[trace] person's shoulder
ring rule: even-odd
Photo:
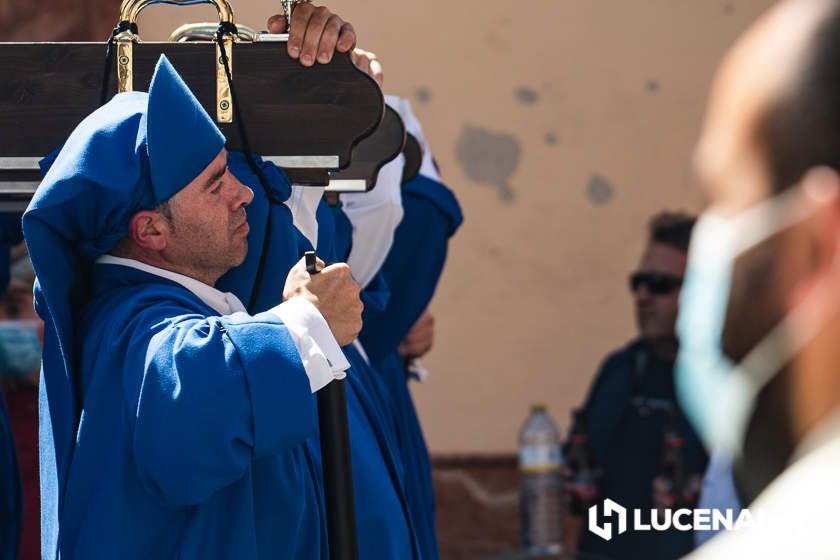
[[[766,558],[770,559],[807,558],[836,558],[836,513],[840,506],[840,486],[828,483],[840,468],[840,439],[835,439],[790,465],[739,515],[744,528],[738,529],[739,521],[735,521],[735,528],[717,536],[688,556],[688,560],[715,560],[723,558]]]
[[[105,321],[109,317],[127,318],[131,322],[140,321],[145,322],[161,320],[168,317],[190,314],[207,315],[207,309],[197,296],[185,288],[173,282],[162,281],[153,283],[131,284],[117,284],[97,294],[86,306],[83,315],[83,324],[90,324],[96,321]]]
[[[599,372],[603,372],[622,371],[628,368],[632,363],[633,358],[639,350],[641,343],[638,339],[636,339],[615,350],[612,351],[605,356],[600,365]]]
[[[626,345],[607,354],[600,364],[591,385],[587,402],[600,399],[606,394],[613,394],[617,391],[623,394],[629,381],[633,357],[638,349],[638,341],[632,341]]]

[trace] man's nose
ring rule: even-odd
[[[647,301],[651,298],[651,294],[647,287],[644,283],[641,283],[635,291],[633,295],[637,302]]]
[[[254,196],[253,190],[239,181],[232,173],[231,178],[235,186],[235,196],[233,201],[233,205],[236,210],[251,203]]]

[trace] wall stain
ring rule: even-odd
[[[420,86],[415,89],[414,96],[419,103],[424,104],[428,103],[431,99],[432,95],[430,89],[424,86]]]
[[[517,100],[522,104],[529,105],[537,103],[539,100],[539,93],[535,90],[524,86],[518,88],[514,91],[514,95]]]
[[[611,200],[614,194],[615,188],[608,179],[596,173],[591,176],[586,187],[587,196],[592,203],[596,205],[601,205],[608,204]]]
[[[475,182],[488,184],[497,188],[499,197],[501,201],[508,204],[513,202],[515,194],[509,183],[511,177],[518,165],[521,152],[521,145],[512,134],[491,132],[483,128],[465,124],[462,129],[456,145],[456,158],[467,177]]]

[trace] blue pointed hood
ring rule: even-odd
[[[211,163],[225,144],[225,139],[213,121],[177,73],[166,57],[162,55],[150,84],[146,131],[151,173],[151,180],[157,204],[161,203],[183,188]]]

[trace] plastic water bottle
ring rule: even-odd
[[[520,497],[521,535],[523,548],[534,554],[556,554],[561,551],[562,523],[562,505],[561,452],[559,431],[547,413],[545,405],[537,404],[532,406],[531,413],[520,432],[519,444]]]

